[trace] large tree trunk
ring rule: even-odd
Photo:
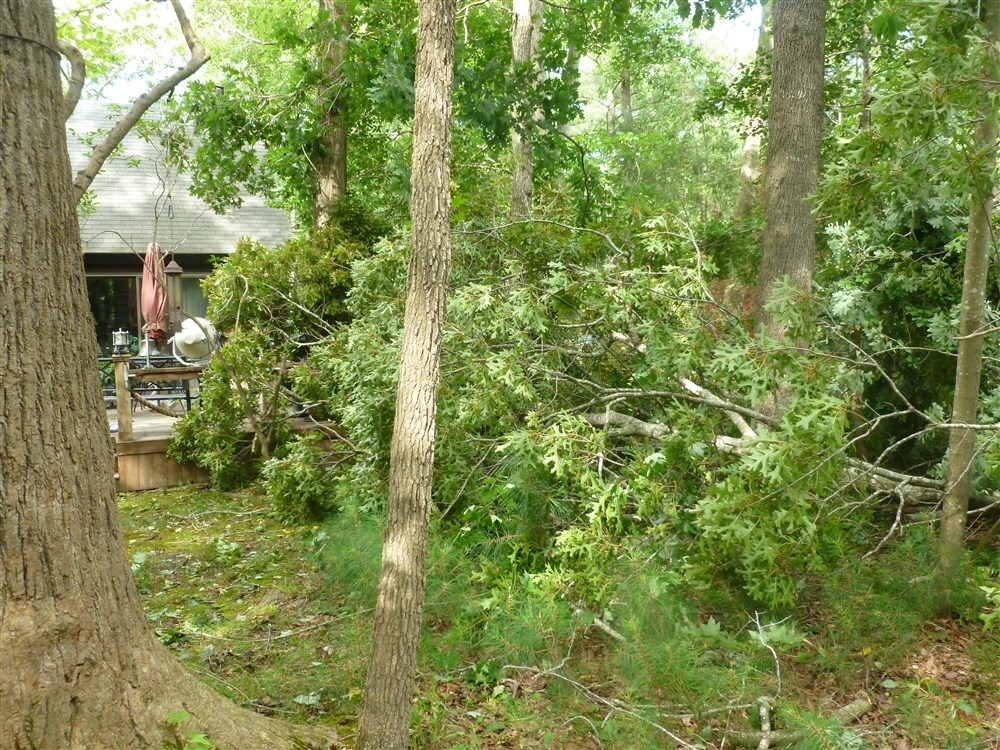
[[[337,201],[347,193],[347,110],[346,79],[343,70],[347,49],[347,37],[350,32],[350,16],[344,0],[319,0],[320,15],[324,17],[323,26],[324,32],[320,46],[318,63],[320,68],[319,101],[322,113],[320,126],[322,154],[316,161],[316,191],[314,199],[314,226],[321,228],[328,223],[331,210]]]
[[[806,293],[810,292],[814,264],[816,223],[807,200],[815,192],[818,180],[823,118],[824,54],[826,0],[775,0],[773,10],[773,62],[771,95],[768,114],[768,146],[765,179],[765,224],[757,283],[755,311],[758,332],[778,339],[783,333],[764,306],[770,301],[776,283],[787,277],[792,286]]]
[[[983,83],[979,119],[974,138],[977,157],[976,184],[972,196],[964,271],[960,327],[952,417],[954,424],[976,424],[982,359],[985,300],[991,243],[991,216],[995,201],[993,176],[995,172],[997,156],[998,114],[990,96],[989,84]],[[946,581],[953,582],[960,568],[976,444],[976,430],[958,427],[952,430],[950,435],[946,485],[941,522],[941,568]],[[1000,55],[996,46],[1000,40],[1000,0],[985,0],[987,38],[992,46],[984,71],[983,82],[1000,80]]]
[[[530,218],[532,211],[533,181],[533,160],[531,131],[538,116],[534,105],[522,103],[515,111],[516,124],[512,132],[512,157],[513,163],[511,213],[516,218]],[[536,61],[543,17],[543,6],[541,0],[513,0],[512,51],[515,70],[530,67],[537,74]]]
[[[388,511],[371,654],[358,726],[357,747],[361,750],[402,750],[407,749],[425,585],[429,518],[431,510],[437,388],[451,252],[450,227],[451,118],[456,0],[420,0],[417,37],[411,215],[412,233],[400,367],[390,461]]]
[[[112,460],[96,361],[97,344],[86,289],[66,137],[52,3],[35,0],[8,0],[0,5],[0,562],[0,749],[47,750],[158,748],[177,739],[165,721],[169,713],[183,710],[192,716],[181,729],[205,731],[222,748],[291,748],[290,729],[227,703],[180,666],[151,634],[129,567],[115,500]]]

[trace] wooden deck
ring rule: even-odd
[[[177,462],[166,455],[166,445],[177,420],[148,410],[138,409],[132,413],[133,436],[131,440],[120,440],[117,433],[117,417],[115,409],[108,409],[107,414],[117,466],[117,482],[119,491],[132,491],[173,487],[189,484],[204,484],[209,480],[208,473],[199,467]]]

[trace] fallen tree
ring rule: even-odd
[[[705,388],[687,379],[680,379],[685,391],[653,391],[612,389],[590,402],[618,402],[632,398],[651,398],[681,401],[717,409],[725,413],[740,435],[716,435],[714,447],[722,453],[740,455],[746,452],[751,442],[760,438],[758,430],[751,427],[751,422],[769,428],[776,428],[780,421],[775,417],[721,398]],[[912,508],[937,506],[943,499],[946,488],[943,480],[896,471],[881,465],[879,461],[868,461],[852,456],[845,456],[845,478],[849,485],[862,488],[876,497],[895,500]],[[587,423],[619,437],[657,437],[674,432],[669,425],[658,422],[650,422],[609,408],[601,412],[585,412],[580,415]],[[973,494],[970,498],[970,515],[1000,514],[1000,494]],[[938,422],[932,425],[932,429],[999,430],[1000,425],[973,425]]]

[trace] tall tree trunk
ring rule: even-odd
[[[761,132],[764,126],[763,119],[760,113],[746,116],[744,123],[747,133],[741,151],[741,162],[738,198],[733,217],[738,219],[744,217],[759,200],[759,182],[763,171],[761,164]],[[771,49],[772,4],[766,0],[762,0],[761,7],[762,16],[758,32],[755,66],[762,66],[767,55]],[[762,97],[754,97],[754,109],[759,113],[763,107]]]
[[[862,61],[861,98],[861,112],[859,116],[859,129],[863,131],[869,130],[871,126],[871,111],[870,107],[872,99],[871,88],[871,34],[868,25],[864,24],[862,28]]]
[[[516,107],[515,116],[516,123],[512,133],[512,157],[513,163],[511,213],[514,217],[529,218],[532,212],[533,178],[532,131],[538,116],[537,108],[529,102],[523,102]],[[515,71],[529,67],[537,75],[537,54],[543,18],[543,6],[541,0],[513,0],[512,51]]]
[[[128,563],[116,506],[112,460],[96,361],[97,344],[87,296],[64,122],[64,109],[52,3],[36,0],[6,0],[0,6],[0,348],[0,724],[0,748],[31,750],[79,750],[97,748],[158,748],[177,739],[165,721],[169,713],[183,710],[192,716],[181,728],[206,732],[221,747],[292,748],[291,728],[234,707],[188,673],[155,639],[145,618]]]
[[[358,750],[402,750],[407,749],[425,585],[429,514],[431,510],[437,388],[440,365],[440,343],[444,322],[451,254],[450,229],[451,122],[456,0],[419,0],[416,63],[411,215],[412,233],[400,367],[390,461],[388,511],[371,654],[358,726],[357,746]]]
[[[998,114],[990,94],[988,83],[983,83],[979,119],[974,136],[977,159],[973,169],[976,179],[971,204],[964,271],[960,327],[952,421],[958,424],[976,424],[982,363],[983,328],[989,258],[992,242],[991,219],[997,185],[993,181],[997,158]],[[940,548],[942,572],[947,582],[953,583],[961,565],[972,471],[976,445],[976,430],[958,427],[951,430],[948,457],[946,491],[943,501]],[[984,0],[987,38],[991,48],[984,71],[984,82],[1000,80],[1000,54],[997,46],[1000,41],[1000,0]]]
[[[627,132],[632,130],[634,125],[632,102],[631,69],[630,66],[626,65],[623,70],[620,83],[620,100],[622,124],[622,129]]]
[[[605,123],[606,131],[609,135],[613,135],[616,131],[617,111],[617,100],[615,92],[615,87],[610,87],[605,95]]]
[[[824,54],[826,0],[776,0],[773,9],[773,35],[774,41],[771,96],[768,113],[768,146],[765,179],[765,224],[757,283],[755,309],[758,332],[777,338],[784,334],[765,307],[771,298],[776,283],[787,277],[792,286],[806,293],[810,292],[814,264],[816,223],[807,200],[817,189],[823,119]]]
[[[320,79],[318,96],[321,109],[320,133],[322,153],[316,161],[316,190],[314,198],[314,226],[321,229],[328,223],[332,206],[347,193],[347,111],[346,78],[343,70],[347,49],[347,38],[350,33],[350,18],[345,0],[319,0],[319,10],[323,25],[319,54]]]

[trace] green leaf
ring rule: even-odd
[[[722,632],[720,624],[714,619],[716,618],[710,616],[708,621],[698,626],[699,632],[704,636],[710,638],[718,637]]]
[[[190,718],[190,714],[184,711],[176,711],[168,713],[166,720],[168,724],[174,725],[178,725],[186,721]]]
[[[885,42],[894,43],[898,37],[900,32],[905,29],[906,25],[905,20],[898,14],[887,11],[872,19],[869,25],[873,35],[877,38]]]

